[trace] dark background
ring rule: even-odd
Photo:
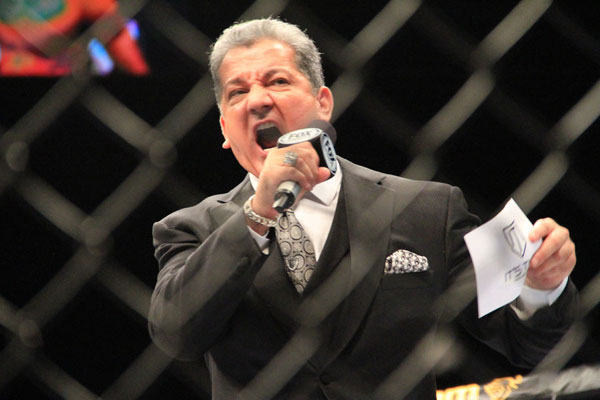
[[[0,149],[4,157],[0,171],[0,210],[2,254],[0,288],[0,398],[83,398],[101,395],[106,398],[208,398],[207,378],[201,365],[171,362],[151,346],[146,327],[145,314],[157,271],[151,240],[151,225],[173,210],[196,203],[208,195],[227,191],[245,176],[230,152],[222,150],[217,111],[207,78],[206,53],[209,45],[226,26],[243,17],[277,15],[306,29],[322,52],[327,84],[333,87],[338,105],[350,100],[347,108],[338,109],[334,123],[338,132],[337,153],[354,162],[389,173],[445,182],[462,187],[471,209],[485,221],[493,216],[550,154],[559,154],[566,163],[546,195],[541,181],[527,212],[532,221],[549,215],[568,228],[577,247],[578,264],[571,278],[583,289],[598,273],[596,253],[600,243],[597,232],[600,221],[599,95],[591,108],[594,122],[565,143],[557,124],[600,80],[600,7],[596,1],[556,1],[497,61],[485,62],[474,50],[520,2],[424,1],[413,15],[374,54],[356,65],[347,60],[362,53],[356,48],[343,49],[388,5],[388,1],[347,1],[335,6],[315,1],[264,2],[178,1],[145,1],[135,16],[141,27],[141,44],[153,70],[149,77],[135,78],[117,71],[108,77],[82,76],[62,78],[0,78]],[[509,365],[503,358],[458,332],[458,341],[439,380],[440,388],[526,372]],[[482,66],[494,84],[489,94],[447,138],[432,143],[425,127]],[[566,366],[600,363],[600,311],[596,305],[585,317],[585,340]],[[342,83],[348,76],[360,83],[355,99],[348,98]],[[410,167],[428,153],[435,164],[430,172]]]

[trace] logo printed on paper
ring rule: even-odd
[[[516,229],[514,219],[510,224],[503,229],[504,237],[511,251],[521,258],[523,258],[526,250],[527,244],[525,239],[520,231]]]

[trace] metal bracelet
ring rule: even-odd
[[[257,214],[251,207],[251,202],[255,195],[252,195],[245,203],[243,208],[246,216],[252,221],[264,226],[271,227],[275,227],[277,224],[277,220],[266,218]]]

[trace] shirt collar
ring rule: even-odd
[[[308,199],[306,200],[318,201],[327,206],[329,206],[336,196],[341,186],[342,178],[342,171],[338,162],[336,160],[337,166],[337,173],[329,179],[321,183],[317,184],[309,194],[304,196],[301,200]],[[249,172],[250,182],[255,192],[258,185],[259,178]]]

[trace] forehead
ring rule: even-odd
[[[229,79],[236,78],[240,78],[246,75],[259,74],[273,68],[277,67],[291,70],[291,72],[299,72],[295,62],[295,52],[292,47],[285,43],[271,39],[261,39],[248,46],[242,46],[236,47],[228,51],[223,59],[219,71],[222,83],[226,84]]]

